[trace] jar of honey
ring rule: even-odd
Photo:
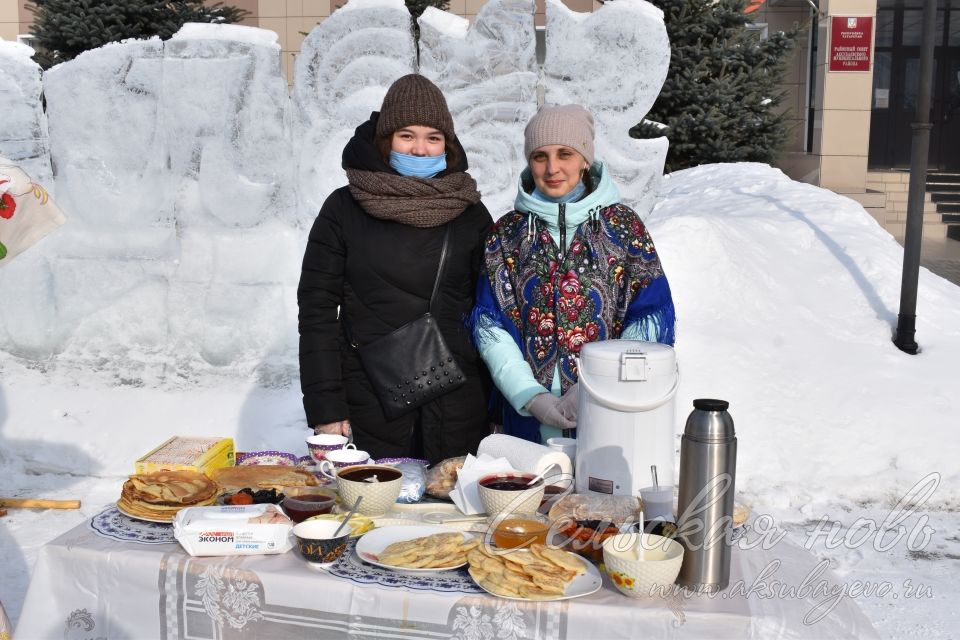
[[[550,526],[548,522],[525,518],[510,518],[502,521],[495,528],[493,534],[494,544],[499,548],[525,548],[534,543],[545,544],[548,531]]]

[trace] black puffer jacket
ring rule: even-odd
[[[369,216],[353,198],[347,186],[334,191],[324,203],[310,233],[298,289],[301,381],[308,427],[349,419],[357,447],[375,457],[421,455],[432,461],[476,451],[477,444],[489,432],[486,407],[489,384],[485,368],[471,343],[463,321],[472,308],[476,281],[481,267],[484,238],[493,222],[482,202],[471,206],[452,221],[446,269],[438,292],[438,323],[446,341],[469,381],[466,385],[392,422],[385,418],[355,351],[349,347],[342,323],[347,323],[352,340],[365,345],[427,312],[446,227],[417,228]],[[373,142],[377,113],[359,127],[343,151],[343,167],[395,173],[378,152]],[[461,147],[460,161],[446,171],[466,171],[467,165]]]

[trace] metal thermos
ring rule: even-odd
[[[733,518],[737,442],[732,418],[727,412],[729,402],[713,399],[696,399],[694,409],[687,420],[681,442],[678,511],[678,540],[686,548],[677,584],[687,589],[710,593],[724,590],[729,582],[731,548],[729,544]]]

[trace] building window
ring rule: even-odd
[[[749,35],[759,41],[768,39],[768,23],[748,23],[745,27]]]

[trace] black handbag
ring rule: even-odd
[[[435,314],[438,289],[444,271],[451,231],[447,224],[437,273],[427,313],[384,336],[364,345],[353,343],[370,382],[388,419],[393,420],[465,384],[467,380],[440,332]]]

